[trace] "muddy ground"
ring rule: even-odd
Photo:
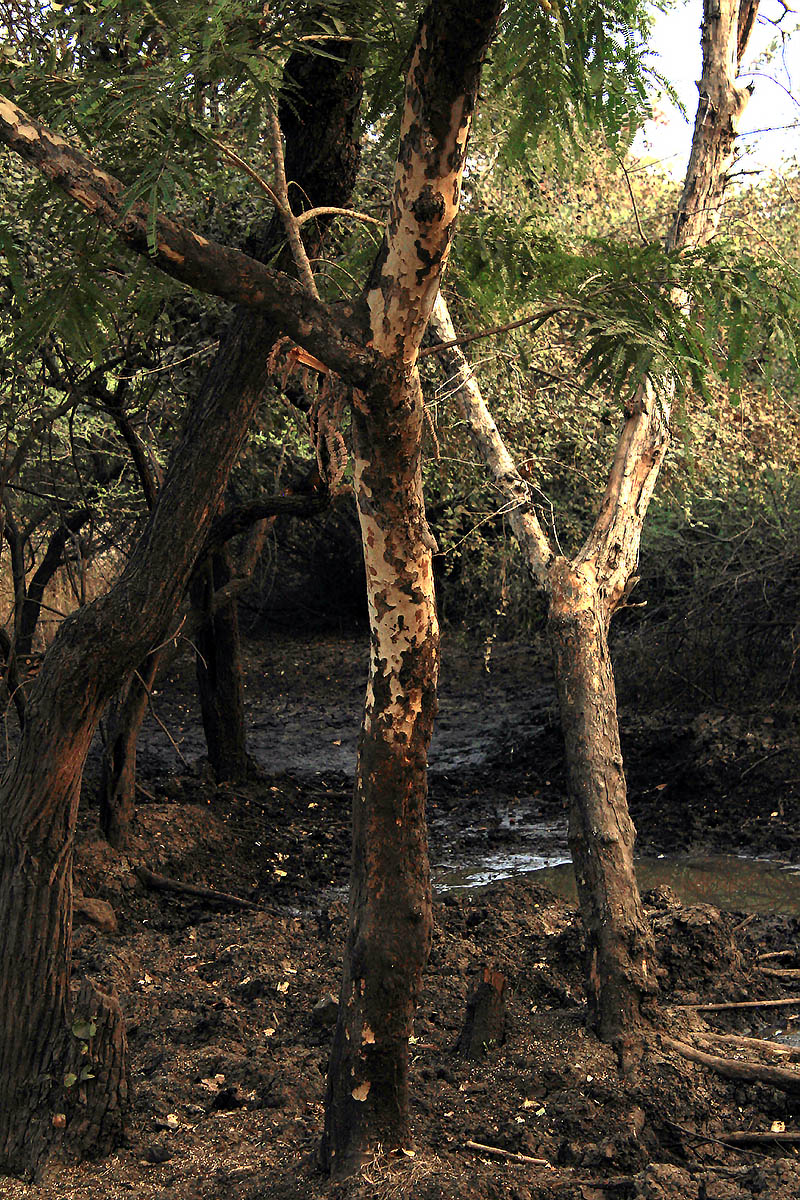
[[[795,1144],[774,1137],[800,1129],[800,1065],[797,1089],[725,1078],[675,1052],[663,1033],[733,1058],[743,1052],[708,1036],[733,1033],[772,1039],[800,1022],[800,980],[769,972],[800,967],[799,918],[683,905],[663,887],[646,897],[661,957],[660,1004],[647,1054],[636,1071],[622,1078],[613,1053],[584,1029],[580,931],[573,907],[524,875],[484,889],[436,895],[434,944],[413,1045],[414,1147],[396,1161],[375,1163],[356,1182],[331,1188],[315,1169],[332,1013],[344,935],[350,782],[365,678],[364,641],[334,637],[308,644],[283,637],[249,644],[247,660],[251,751],[265,774],[240,788],[215,788],[203,770],[189,664],[179,664],[155,696],[156,711],[186,762],[157,725],[150,722],[141,749],[142,799],[131,853],[115,855],[98,837],[89,770],[76,864],[76,886],[83,895],[111,903],[118,927],[112,933],[80,918],[75,930],[76,973],[114,982],[127,1018],[134,1101],[128,1144],[106,1161],[60,1168],[39,1186],[0,1180],[0,1195],[11,1200],[68,1200],[131,1197],[165,1200],[286,1200],[369,1197],[429,1200],[646,1198],[650,1200],[798,1200],[800,1161]],[[564,783],[552,685],[536,646],[474,645],[449,639],[444,646],[441,715],[431,758],[431,849],[434,865],[475,861],[501,847],[564,845]],[[777,706],[762,714],[623,712],[622,721],[633,812],[646,853],[725,850],[800,862],[800,736],[795,713]],[[506,1041],[473,1063],[456,1051],[470,987],[483,964],[505,974],[509,997]],[[134,872],[136,865],[243,897],[258,906],[246,910],[147,889]],[[793,996],[797,1006],[698,1013],[678,1005]],[[544,1161],[546,1165],[498,1158],[468,1148],[468,1140]],[[747,1052],[761,1062],[786,1063],[786,1042],[783,1053]],[[742,1146],[735,1134],[764,1133],[765,1140]]]

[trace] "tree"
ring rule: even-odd
[[[118,1138],[127,1094],[123,1026],[117,1005],[83,991],[70,1017],[71,860],[80,781],[86,752],[104,707],[123,679],[158,645],[179,605],[219,504],[232,466],[264,387],[266,354],[282,326],[309,331],[308,316],[320,318],[335,362],[349,361],[349,337],[332,311],[318,301],[308,301],[293,280],[159,217],[159,260],[182,271],[188,250],[190,274],[200,283],[208,266],[229,298],[254,305],[256,312],[238,315],[189,415],[149,521],[113,590],[63,623],[32,689],[21,744],[0,788],[0,909],[3,913],[0,1049],[0,1170],[31,1175],[64,1143],[71,1152],[102,1151]],[[123,188],[64,142],[34,125],[14,104],[1,100],[3,133],[21,148],[34,148],[39,162],[111,225],[119,223],[124,207]],[[347,45],[342,59],[313,58],[319,69],[340,78],[337,104],[331,90],[306,72],[306,98],[313,107],[303,131],[305,151],[333,156],[321,175],[347,191],[347,179],[336,171],[346,154],[356,161],[347,131],[357,110],[358,70],[349,63]],[[79,1088],[65,1089],[75,1022],[96,1024],[91,1043],[92,1061],[109,1062]],[[122,217],[123,237],[139,251],[149,255],[148,210],[141,204]],[[92,1023],[90,1018],[108,1010],[108,1019]],[[65,1113],[65,1132],[53,1117]],[[323,348],[313,332],[312,348]],[[358,341],[357,354],[369,360]]]
[[[554,655],[570,795],[570,842],[586,939],[586,977],[590,1019],[603,1039],[614,1042],[625,1059],[642,1026],[642,1005],[656,990],[654,946],[641,905],[633,865],[634,828],[628,810],[608,636],[609,623],[631,590],[646,512],[669,441],[669,420],[674,383],[658,388],[647,379],[624,405],[625,419],[599,513],[585,544],[571,560],[555,553],[537,517],[527,485],[502,440],[461,350],[445,304],[440,298],[431,328],[447,373],[459,381],[458,394],[475,446],[509,507],[509,518],[530,572],[549,600],[548,627]],[[749,93],[735,82],[757,10],[757,0],[729,1],[705,5],[702,30],[703,62],[699,104],[685,185],[665,244],[670,255],[710,240],[718,224],[738,126]],[[686,296],[674,290],[668,300],[678,311],[687,304]]]
[[[450,246],[481,63],[499,18],[500,3],[459,6],[439,0],[424,15],[411,59],[390,220],[363,301],[334,310],[274,270],[189,231],[140,202],[126,208],[120,184],[5,98],[0,101],[0,138],[143,255],[178,279],[261,312],[353,388],[357,492],[365,551],[372,624],[371,679],[362,733],[356,794],[353,898],[340,1021],[332,1058],[324,1156],[337,1172],[351,1170],[371,1148],[401,1146],[407,1135],[408,1038],[431,929],[424,811],[426,754],[434,715],[438,642],[431,565],[432,540],[425,522],[420,469],[422,408],[416,357]],[[176,450],[148,525],[116,587],[63,625],[37,677],[19,750],[0,792],[3,856],[0,865],[0,908],[6,914],[0,1067],[4,1091],[0,1135],[4,1168],[30,1172],[46,1158],[52,1139],[50,1114],[68,994],[71,852],[80,773],[99,714],[121,676],[144,657],[178,604],[256,402],[253,389],[264,369],[247,358],[248,340],[230,337]],[[94,1107],[98,1120],[109,1099],[94,1088]],[[17,1036],[22,1023],[38,1031],[28,1042]]]

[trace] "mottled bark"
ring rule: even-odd
[[[387,1150],[409,1145],[408,1046],[424,966],[429,953],[432,918],[425,814],[427,751],[435,718],[438,668],[438,635],[430,547],[421,496],[420,459],[422,408],[418,385],[392,410],[357,414],[357,452],[369,453],[369,459],[357,458],[357,490],[365,551],[371,631],[370,678],[360,743],[353,817],[353,855],[348,936],[338,1022],[329,1070],[323,1162],[334,1175],[347,1175],[380,1146]],[[384,436],[377,436],[375,424],[384,423]]]
[[[329,1068],[325,1131],[321,1152],[322,1164],[335,1176],[348,1175],[372,1154],[409,1145],[408,1043],[431,935],[431,899],[425,815],[427,753],[435,716],[439,642],[432,573],[433,541],[425,519],[421,476],[422,400],[416,359],[454,232],[467,141],[482,61],[499,17],[500,3],[439,1],[425,10],[410,62],[389,221],[367,288],[372,344],[384,361],[371,386],[355,396],[353,407],[355,485],[363,542],[371,632],[370,672],[354,794],[353,845],[348,934],[338,1020]]]
[[[63,1108],[55,1081],[62,1080],[70,1062],[71,866],[80,782],[86,755],[102,712],[123,678],[145,659],[182,601],[193,568],[221,504],[228,476],[267,381],[266,356],[279,332],[293,332],[296,323],[319,319],[342,350],[341,327],[324,307],[308,306],[293,281],[253,264],[253,278],[280,281],[271,295],[287,298],[287,312],[271,302],[262,306],[282,323],[276,325],[260,313],[238,313],[191,410],[149,521],[117,584],[105,595],[62,623],[33,686],[19,749],[0,783],[0,1171],[34,1177],[51,1155],[88,1151],[93,1129],[97,1134],[96,1149],[107,1149],[111,1120],[98,1122],[93,1115],[123,1109],[121,1041],[107,1039],[118,1050],[115,1068],[108,1064],[92,1083],[94,1097],[90,1119]],[[109,200],[88,203],[102,220],[118,221],[119,191],[81,156],[21,117],[11,104],[1,101],[0,132],[6,138],[9,123],[40,165],[58,158],[61,184],[73,192],[90,189],[95,173]],[[335,104],[335,83],[309,92],[304,110],[307,121],[320,127],[319,144],[328,147],[352,133],[360,88],[359,69],[346,61],[352,47],[347,43],[340,58],[316,59],[330,80],[348,80]],[[194,237],[170,225],[162,251],[168,263],[176,244],[169,239]],[[353,181],[336,179],[331,191],[338,197]],[[129,232],[143,217],[139,211],[121,222]],[[234,277],[228,294],[243,298]],[[224,273],[225,255],[213,269]]]

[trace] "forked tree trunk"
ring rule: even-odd
[[[149,654],[139,670],[129,677],[108,705],[104,717],[104,744],[101,769],[99,804],[100,827],[105,839],[118,851],[127,847],[131,824],[135,814],[136,767],[138,739],[148,707],[150,694],[161,660],[161,651],[155,651]]]
[[[352,864],[348,933],[338,1019],[329,1068],[322,1164],[336,1177],[351,1174],[371,1155],[407,1147],[410,1134],[408,1086],[409,1039],[431,936],[431,899],[425,814],[428,750],[436,708],[438,633],[432,571],[433,541],[425,519],[421,475],[422,399],[416,360],[449,249],[459,204],[462,171],[482,60],[496,27],[501,5],[473,0],[437,0],[423,14],[407,78],[405,104],[389,222],[366,294],[373,345],[386,359],[367,395],[355,394],[353,404],[355,484],[364,551],[371,632],[370,671],[354,795]]]
[[[606,638],[611,618],[626,596],[635,569],[646,512],[669,441],[670,395],[657,396],[648,383],[628,408],[598,517],[585,545],[571,561],[555,555],[537,518],[526,481],[521,477],[485,405],[480,389],[457,345],[440,351],[448,372],[457,379],[457,395],[473,439],[498,488],[509,505],[509,518],[532,574],[550,601],[548,625],[554,654],[570,794],[570,838],[586,940],[588,1012],[602,1038],[616,1043],[623,1059],[641,1043],[642,1005],[655,990],[653,941],[643,914],[633,866],[634,829],[628,811],[613,676]],[[718,225],[737,130],[749,93],[736,85],[736,77],[754,22],[759,0],[705,0],[702,31],[703,71],[698,86],[700,97],[685,185],[665,246],[672,251],[703,243]],[[449,343],[456,336],[443,302],[437,310],[432,332],[439,343]],[[685,298],[674,297],[679,308]]]
[[[202,719],[209,761],[215,780],[219,783],[244,780],[248,773],[241,651],[237,603],[234,599],[203,619],[215,592],[229,584],[233,577],[228,550],[224,549],[213,553],[193,579],[190,590],[192,602],[202,621],[196,637],[196,674]]]
[[[125,1100],[124,1040],[114,1030],[113,1006],[97,1001],[97,1071],[94,1079],[77,1080],[78,1091],[64,1098],[65,1077],[74,1073],[74,1033],[70,999],[72,858],[80,783],[86,755],[102,712],[123,677],[141,663],[178,609],[247,428],[261,400],[267,375],[266,355],[285,322],[357,378],[367,354],[324,305],[303,305],[320,323],[313,326],[298,319],[299,292],[286,279],[158,217],[156,260],[169,270],[222,293],[244,297],[265,312],[238,314],[193,406],[148,524],[115,588],[62,624],[32,688],[19,750],[0,783],[0,1172],[35,1177],[51,1156],[104,1151],[119,1132]],[[345,43],[340,58],[291,56],[309,89],[300,96],[292,89],[292,104],[304,117],[302,144],[324,179],[326,154],[332,191],[321,202],[343,204],[352,186],[358,156],[351,139],[360,95],[360,69],[349,60],[353,46]],[[5,140],[109,224],[134,248],[144,252],[139,223],[148,219],[142,207],[118,219],[122,186],[0,97],[0,132]],[[261,279],[257,294],[239,287],[244,277]],[[104,200],[94,204],[91,188],[103,190]]]

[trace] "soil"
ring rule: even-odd
[[[484,888],[436,895],[434,942],[412,1048],[414,1145],[396,1159],[377,1160],[347,1184],[330,1185],[315,1168],[326,1066],[344,936],[349,848],[349,793],[366,672],[363,638],[281,639],[249,643],[247,656],[250,750],[261,771],[244,786],[215,787],[204,767],[189,664],[177,665],[154,699],[160,725],[149,722],[140,748],[141,799],[132,847],[125,856],[113,852],[99,837],[89,768],[74,871],[79,894],[111,904],[118,928],[103,929],[105,910],[75,916],[75,973],[114,983],[127,1018],[134,1101],[127,1144],[105,1161],[55,1167],[38,1186],[0,1179],[3,1200],[173,1200],[355,1200],[365,1197],[423,1200],[603,1200],[608,1196],[654,1200],[796,1200],[800,1195],[800,1156],[794,1144],[769,1140],[770,1132],[800,1129],[800,1067],[795,1089],[728,1079],[676,1053],[660,1035],[691,1042],[710,1032],[773,1038],[800,1019],[799,980],[771,974],[764,967],[800,968],[800,919],[722,911],[708,904],[683,906],[666,887],[646,895],[661,967],[659,1003],[645,1055],[623,1076],[613,1052],[585,1028],[580,929],[574,908],[524,875]],[[450,638],[444,646],[441,714],[431,757],[431,850],[433,863],[475,861],[500,846],[538,845],[544,833],[563,840],[566,807],[553,686],[536,645],[470,644]],[[800,861],[800,738],[795,715],[778,707],[761,714],[625,712],[621,713],[633,813],[645,852],[726,851]],[[485,965],[505,976],[508,1014],[504,1040],[471,1061],[456,1048],[471,992]],[[252,909],[151,889],[135,874],[136,866],[245,898]],[[699,1012],[679,1005],[794,996],[798,1007]],[[546,1162],[517,1161],[470,1148],[469,1141]],[[758,1144],[735,1145],[730,1135],[747,1130],[766,1134]],[[715,1053],[743,1057],[728,1046]]]

